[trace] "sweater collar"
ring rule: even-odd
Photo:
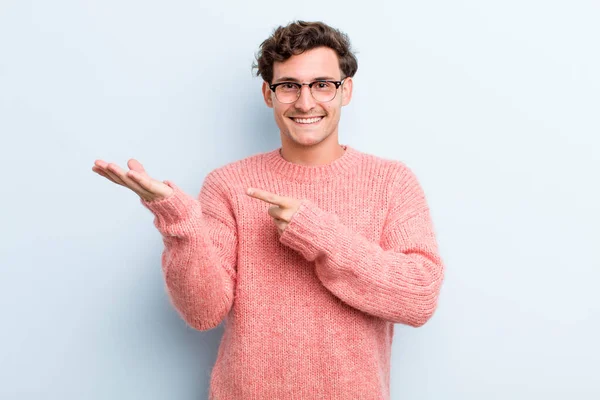
[[[293,163],[284,159],[280,152],[281,147],[269,152],[265,153],[264,162],[267,170],[272,171],[280,175],[289,180],[299,182],[311,182],[323,180],[328,180],[343,175],[354,166],[359,165],[360,152],[348,145],[340,145],[346,150],[342,155],[328,164],[315,166],[311,166]]]

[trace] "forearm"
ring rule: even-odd
[[[397,237],[390,237],[383,247],[352,231],[341,223],[335,215],[324,212],[309,202],[305,202],[281,237],[282,242],[300,252],[307,260],[315,262],[316,274],[324,286],[335,295],[349,305],[371,315],[394,322],[415,326],[422,326],[433,314],[436,306],[443,275],[443,265],[438,253],[435,239],[427,210],[390,229]]]
[[[161,260],[167,291],[173,305],[184,320],[191,326],[199,330],[208,330],[219,325],[231,308],[235,289],[235,272],[233,267],[235,260],[230,258],[235,252],[233,239],[222,229],[216,229],[223,226],[216,220],[203,215],[200,203],[172,185],[175,190],[174,194],[168,198],[157,202],[141,202],[155,214],[154,224],[163,237],[164,247]]]
[[[162,263],[167,291],[173,305],[184,320],[191,326],[199,330],[207,330],[218,326],[228,313],[232,306],[235,287],[235,280],[221,264],[217,250],[205,232],[196,231],[195,235],[188,237],[164,238],[165,247],[162,256]]]

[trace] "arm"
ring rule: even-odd
[[[173,305],[184,320],[192,327],[199,330],[208,330],[218,326],[231,309],[234,297],[236,276],[237,248],[237,236],[236,225],[228,205],[228,200],[224,192],[224,186],[216,180],[215,174],[211,173],[206,178],[197,200],[189,196],[169,180],[164,182],[174,190],[172,195],[164,199],[148,202],[141,198],[141,203],[155,215],[154,224],[163,237],[164,247],[161,260],[168,294]]]
[[[300,207],[280,237],[282,243],[300,252],[307,260],[315,262],[316,274],[326,288],[347,304],[368,314],[390,321],[418,327],[426,323],[435,311],[444,271],[443,263],[440,257],[428,206],[422,189],[412,171],[404,166],[399,171],[391,193],[393,197],[380,244],[371,242],[363,236],[352,231],[341,223],[336,215],[321,210],[308,200],[303,200]]]

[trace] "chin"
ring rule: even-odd
[[[316,132],[312,134],[309,134],[301,132],[299,133],[288,133],[287,135],[290,140],[299,145],[306,146],[313,146],[318,144],[322,142],[327,139],[328,135],[322,133]]]

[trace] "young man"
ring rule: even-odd
[[[151,179],[137,161],[129,160],[127,173],[115,165],[97,160],[93,170],[114,182],[129,188],[141,196],[141,203],[155,215],[154,223],[164,238],[162,265],[170,299],[184,320],[198,330],[210,330],[224,321],[224,333],[210,381],[210,399],[389,399],[391,345],[395,322],[418,327],[430,319],[436,307],[444,270],[424,192],[410,169],[401,162],[382,159],[338,143],[338,124],[342,107],[350,102],[357,64],[346,35],[324,24],[299,21],[278,29],[263,43],[257,57],[257,74],[263,78],[262,94],[280,130],[282,147],[228,164],[208,173],[197,199],[185,194],[173,182]]]

